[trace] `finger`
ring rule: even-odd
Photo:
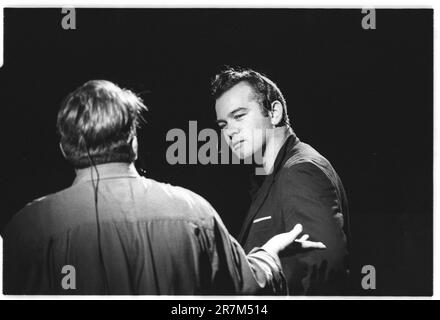
[[[309,237],[309,235],[305,234],[307,235],[304,235],[300,238],[299,239],[295,239],[294,241],[300,243],[306,241]]]
[[[301,238],[296,241],[300,242],[305,241],[309,238],[309,235],[308,234],[304,234]]]
[[[303,230],[303,228],[301,224],[296,224],[293,228],[289,233],[289,236],[293,238],[294,239],[296,239],[300,234]]]
[[[300,242],[303,249],[325,249],[326,247],[322,242],[304,241],[302,242]]]

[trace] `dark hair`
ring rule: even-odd
[[[226,68],[215,76],[211,83],[211,93],[215,100],[217,99],[227,91],[240,82],[247,82],[254,90],[258,102],[262,108],[263,113],[266,117],[271,110],[271,106],[274,101],[279,101],[283,107],[283,116],[278,126],[286,126],[290,127],[290,123],[287,112],[286,102],[284,97],[276,84],[264,75],[251,69],[226,67]]]
[[[132,140],[136,135],[136,131],[141,119],[141,112],[147,109],[140,98],[129,90],[120,88],[113,83],[105,80],[93,80],[87,82],[68,95],[62,103],[57,118],[57,130],[60,136],[60,142],[67,159],[77,168],[83,168],[91,165],[91,160],[96,164],[112,162],[131,162],[135,160],[136,156],[131,145]]]

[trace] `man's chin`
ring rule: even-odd
[[[252,158],[253,153],[252,155],[252,153],[240,152],[234,152],[234,155],[239,159],[244,161],[249,160],[253,159]]]

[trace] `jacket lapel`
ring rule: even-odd
[[[239,242],[243,244],[247,237],[248,232],[253,222],[254,217],[256,216],[264,201],[266,199],[273,182],[273,174],[266,176],[266,177],[262,185],[258,191],[254,200],[251,205],[242,227],[238,238]]]
[[[276,176],[286,160],[286,153],[290,150],[292,145],[297,141],[296,137],[293,133],[286,141],[283,146],[280,150],[276,158],[274,165],[274,169],[271,174],[266,176],[263,183],[257,192],[255,197],[252,202],[250,208],[242,226],[240,233],[238,237],[238,241],[243,245],[247,239],[249,231],[254,219],[258,213],[258,212],[265,201],[274,182]]]

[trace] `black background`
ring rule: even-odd
[[[248,182],[249,167],[236,165],[169,165],[166,161],[166,149],[172,144],[164,139],[171,128],[181,128],[188,133],[188,120],[197,120],[198,129],[214,127],[215,113],[209,93],[209,80],[224,64],[250,67],[264,73],[277,83],[286,98],[293,128],[302,141],[309,143],[330,160],[340,176],[347,191],[350,205],[353,295],[432,295],[433,142],[433,10],[376,10],[376,30],[363,30],[361,10],[321,9],[76,9],[76,30],[62,30],[62,9],[5,9],[4,64],[0,71],[0,90],[2,153],[2,204],[0,223],[1,229],[16,211],[34,199],[67,187],[72,183],[74,172],[59,152],[55,126],[57,109],[64,96],[87,80],[106,79],[139,93],[149,108],[146,126],[139,132],[140,156],[137,166],[145,169],[147,177],[185,187],[204,196],[217,209],[232,235],[236,235],[249,205]],[[363,290],[361,286],[363,265],[374,265],[377,275],[376,290]]]

